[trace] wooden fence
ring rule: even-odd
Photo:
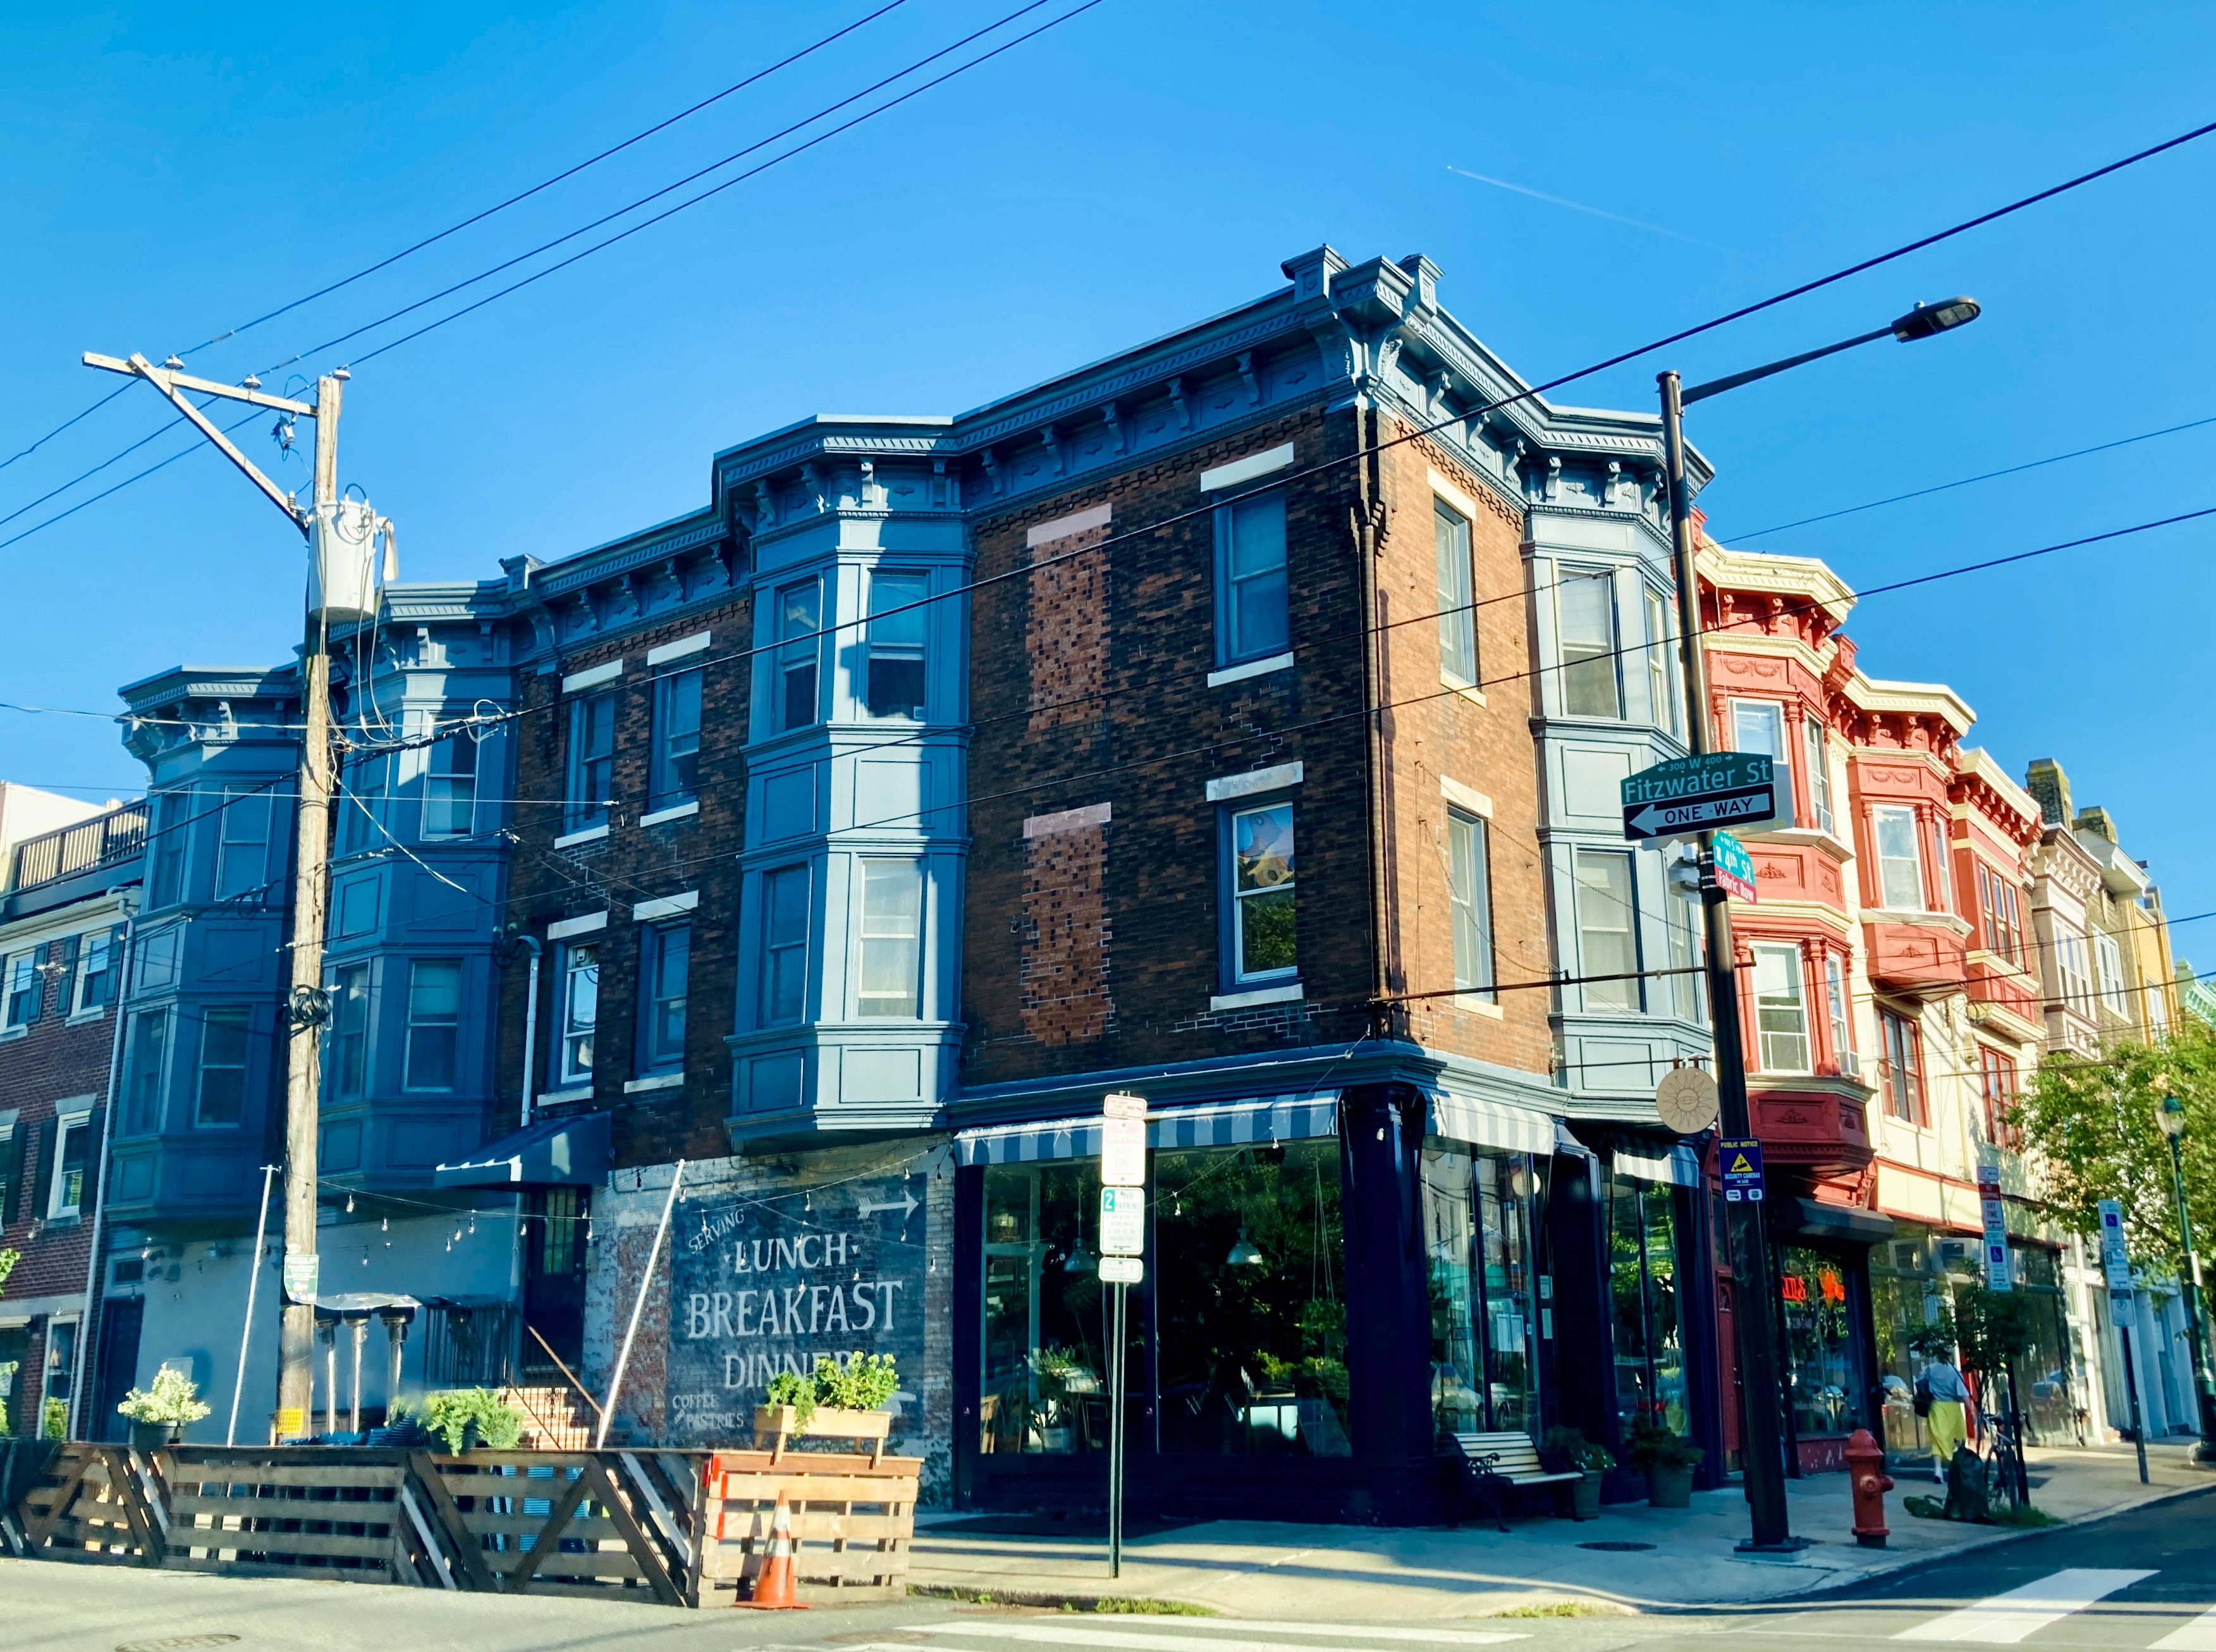
[[[920,1459],[809,1452],[475,1451],[463,1455],[389,1448],[171,1446],[145,1452],[114,1444],[0,1442],[0,1537],[9,1552],[28,1557],[259,1575],[287,1575],[503,1593],[562,1594],[698,1606],[742,1593],[759,1573],[779,1489],[791,1506],[801,1581],[846,1600],[903,1594]]]

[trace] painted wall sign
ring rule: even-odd
[[[841,1359],[857,1351],[895,1355],[902,1380],[894,1431],[913,1423],[924,1359],[925,1234],[916,1182],[892,1175],[846,1181],[806,1196],[792,1193],[705,1207],[673,1241],[666,1417],[671,1444],[727,1444],[746,1436],[772,1378],[782,1371],[811,1372],[818,1354]]]

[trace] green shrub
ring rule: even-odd
[[[44,1439],[59,1440],[66,1439],[68,1423],[68,1405],[65,1400],[49,1396],[44,1401],[41,1409],[41,1434]]]
[[[1633,1425],[1628,1435],[1626,1455],[1630,1466],[1643,1472],[1660,1468],[1692,1468],[1704,1457],[1704,1449],[1658,1423],[1643,1420]]]
[[[135,1422],[182,1426],[202,1420],[211,1414],[211,1406],[196,1399],[196,1385],[182,1372],[166,1365],[157,1371],[151,1390],[132,1389],[116,1408],[117,1412]]]
[[[895,1358],[889,1354],[871,1354],[857,1351],[851,1354],[843,1365],[828,1356],[817,1356],[813,1378],[817,1403],[840,1409],[874,1411],[884,1409],[898,1385]]]
[[[1603,1472],[1617,1466],[1615,1456],[1604,1444],[1589,1439],[1581,1429],[1559,1425],[1548,1429],[1541,1443],[1541,1452],[1582,1471]]]
[[[481,1387],[431,1393],[408,1412],[421,1427],[443,1441],[450,1453],[459,1454],[471,1443],[496,1450],[513,1450],[518,1446],[525,1420],[522,1411],[505,1402],[496,1391]]]

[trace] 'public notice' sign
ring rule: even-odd
[[[1762,1202],[1765,1194],[1761,1143],[1755,1138],[1723,1138],[1719,1141],[1720,1177],[1726,1202]]]
[[[692,1226],[672,1232],[666,1428],[672,1445],[724,1444],[748,1430],[771,1379],[780,1372],[810,1372],[819,1354],[841,1359],[857,1351],[896,1356],[902,1389],[912,1394],[923,1370],[926,1255],[919,1183],[894,1175],[850,1181],[809,1195],[783,1194],[771,1201],[746,1197],[724,1208],[690,1206]]]

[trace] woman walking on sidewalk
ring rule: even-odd
[[[1935,1456],[1933,1479],[1943,1483],[1946,1468],[1955,1451],[1966,1445],[1965,1404],[1969,1396],[1961,1374],[1943,1353],[1931,1357],[1917,1378],[1914,1392],[1915,1410],[1925,1419]]]

